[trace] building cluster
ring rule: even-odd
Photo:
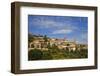
[[[76,50],[87,49],[87,45],[83,44],[77,44],[75,40],[73,41],[71,41],[64,39],[50,38],[47,39],[47,41],[45,41],[44,37],[34,37],[33,41],[29,43],[29,50],[34,49],[47,50],[48,50],[48,46],[52,47],[53,46],[55,45],[56,46],[60,49],[62,50],[75,51]]]

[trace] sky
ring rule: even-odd
[[[71,40],[69,41],[75,40],[78,42],[76,43],[87,44],[88,42],[88,34],[87,36],[88,32],[88,17],[84,17],[70,16],[59,16],[47,15],[49,16],[45,15],[28,15],[28,32],[33,34],[37,35],[41,34],[39,35],[46,35],[51,38],[55,38],[62,39]]]

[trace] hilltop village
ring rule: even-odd
[[[28,48],[29,46],[29,50],[34,49],[47,50],[51,47],[55,46],[59,49],[62,50],[66,50],[70,52],[71,51],[77,51],[75,50],[80,51],[82,49],[87,49],[87,45],[85,44],[78,44],[75,40],[71,41],[65,39],[51,38],[50,38],[45,35],[46,36],[36,35],[29,35],[30,39],[29,44]]]
[[[35,35],[29,34],[28,37],[28,60],[48,60],[63,59],[70,59],[83,58],[87,58],[88,56],[88,48],[87,44],[78,44],[75,40],[71,41],[70,41],[66,39],[51,38],[46,36],[45,34],[45,36],[39,35]]]

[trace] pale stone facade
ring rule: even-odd
[[[74,40],[73,42],[63,39],[56,39],[52,38],[47,40],[49,41],[45,42],[45,41],[42,37],[41,38],[37,38],[30,43],[29,44],[29,51],[31,49],[35,49],[48,50],[47,45],[49,44],[51,46],[55,45],[60,49],[65,49],[69,51],[75,51],[76,49],[76,42]]]

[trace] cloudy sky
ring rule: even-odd
[[[37,15],[28,15],[28,32],[34,34],[39,35],[37,34],[43,35],[47,35],[49,37],[53,38],[57,38],[71,40],[75,40],[79,43],[87,44],[87,41],[88,37],[87,39],[88,35],[87,37],[88,29],[88,18],[86,17],[82,17],[66,16],[53,16]]]

